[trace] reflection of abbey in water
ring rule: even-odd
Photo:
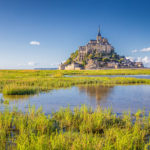
[[[108,95],[112,92],[113,88],[113,86],[79,86],[78,89],[79,87],[79,91],[83,93],[83,92],[86,93],[87,93],[88,97],[93,98],[97,100],[99,103],[99,101],[104,99],[107,98]]]

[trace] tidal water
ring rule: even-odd
[[[0,97],[2,97],[5,99],[9,99],[9,105],[1,104],[0,105],[0,111],[3,111],[8,106],[10,110],[11,109],[15,106],[17,106],[19,110],[21,110],[25,112],[29,107],[34,105],[38,109],[41,105],[43,109],[43,111],[47,114],[49,114],[58,110],[62,107],[67,107],[69,106],[72,110],[77,106],[81,107],[80,106],[84,104],[93,108],[94,110],[97,106],[101,106],[102,108],[106,108],[111,107],[115,113],[120,113],[128,111],[132,113],[134,113],[140,109],[145,109],[146,112],[150,111],[150,85],[132,85],[124,86],[126,85],[120,86],[94,86],[88,85],[90,86],[85,86],[73,87],[65,89],[63,89],[53,90],[47,93],[40,93],[39,95],[29,96],[3,96],[1,93]]]
[[[66,75],[66,77],[112,77],[110,78],[117,77],[126,77],[133,78],[146,79],[150,79],[150,75],[71,75],[73,76],[69,75]]]

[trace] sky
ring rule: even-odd
[[[21,69],[44,68],[58,67],[56,66],[67,59],[71,53],[78,49],[79,46],[84,45],[91,39],[96,39],[99,24],[100,26],[102,36],[107,38],[119,55],[123,55],[130,59],[143,62],[145,66],[150,67],[150,8],[149,10],[150,0],[0,0],[0,69]]]

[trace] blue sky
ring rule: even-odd
[[[150,5],[150,0],[106,0],[108,1],[100,0],[0,0],[0,49],[1,53],[0,58],[0,69],[14,68],[19,69],[41,67],[56,67],[61,62],[67,59],[71,53],[77,49],[79,45],[84,45],[91,39],[96,38],[98,27],[100,24],[102,36],[108,38],[109,42],[114,46],[117,53],[138,61],[143,61],[146,66],[150,66],[150,11],[149,7]]]

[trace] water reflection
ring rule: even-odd
[[[111,77],[109,78],[118,77],[122,77],[133,78],[146,79],[150,79],[150,75],[64,75],[67,77]]]
[[[3,97],[6,101],[7,99],[10,100],[14,101],[21,100],[28,100],[30,98],[38,96],[39,95],[3,95]]]
[[[91,86],[80,86],[78,87],[81,94],[82,93],[86,93],[88,97],[92,100],[95,99],[97,103],[97,105],[101,105],[100,104],[102,100],[105,101],[106,99],[113,90],[114,86],[101,86],[95,85],[97,86],[91,85],[93,86],[89,85]]]
[[[150,85],[134,85],[120,86],[122,85],[116,86],[98,86],[88,85],[90,86],[86,86],[72,87],[68,89],[63,89],[53,90],[48,93],[40,93],[39,95],[25,96],[4,96],[4,99],[10,99],[9,104],[10,108],[13,108],[13,106],[17,106],[20,110],[25,111],[28,109],[29,105],[35,105],[36,108],[43,107],[43,111],[47,114],[51,113],[52,111],[56,111],[60,109],[62,107],[68,107],[68,104],[73,111],[74,107],[79,106],[79,107],[84,104],[93,108],[94,109],[99,105],[103,108],[105,108],[112,107],[113,111],[118,113],[130,110],[133,113],[137,111],[139,109],[145,109],[146,112],[150,111]],[[6,106],[2,103],[0,106],[0,111],[3,111]],[[2,94],[0,94],[0,97],[2,97]]]

